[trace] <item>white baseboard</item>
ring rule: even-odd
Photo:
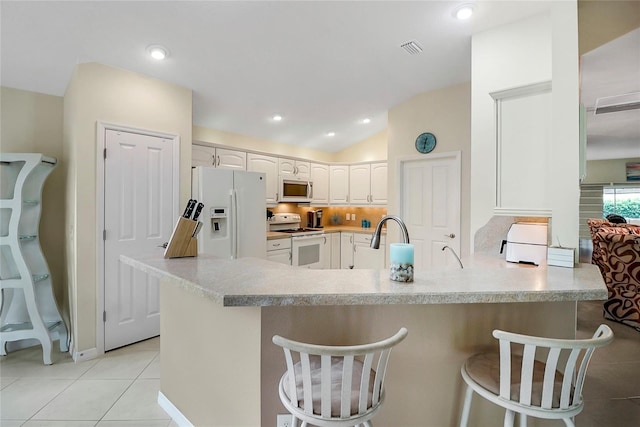
[[[98,357],[98,353],[97,348],[92,348],[87,350],[79,351],[73,350],[72,355],[72,357],[75,362],[79,362],[94,359]]]
[[[166,412],[179,427],[195,427],[173,404],[160,390],[158,393],[158,403],[161,408]]]

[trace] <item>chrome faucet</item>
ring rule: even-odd
[[[463,269],[464,268],[460,258],[459,257],[455,251],[450,247],[446,245],[442,247],[442,251],[446,250],[444,249],[449,249],[453,254],[457,260],[459,264],[461,269]]]
[[[401,229],[403,235],[403,239],[404,243],[409,243],[409,237],[407,228],[405,224],[398,216],[388,215],[383,217],[377,225],[375,230],[372,236],[370,247],[375,249],[379,249],[380,243],[381,230],[384,223],[391,219],[397,222]]]

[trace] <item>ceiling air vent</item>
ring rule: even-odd
[[[594,114],[602,114],[636,109],[640,109],[640,92],[636,92],[627,94],[607,97],[598,98],[596,102]]]
[[[407,52],[412,55],[420,54],[423,50],[421,46],[415,41],[410,41],[400,45],[400,47],[404,49]]]

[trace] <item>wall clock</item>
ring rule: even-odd
[[[429,132],[426,132],[419,135],[416,139],[415,146],[417,151],[425,154],[431,152],[435,148],[436,144],[436,139],[435,135]]]

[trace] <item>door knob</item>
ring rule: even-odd
[[[454,233],[449,233],[451,234],[445,234],[444,236],[452,239],[456,237]]]

